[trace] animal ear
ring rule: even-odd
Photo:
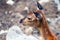
[[[37,7],[41,10],[45,9],[42,7],[42,6],[38,1],[37,3]]]
[[[33,12],[36,17],[40,19],[43,17],[37,12]]]

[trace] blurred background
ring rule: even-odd
[[[45,8],[44,12],[46,16],[46,18],[48,21],[51,31],[55,33],[58,39],[59,40],[60,40],[60,0],[4,0],[0,0],[0,40],[6,40],[6,36],[9,29],[11,27],[14,25],[16,25],[22,30],[24,34],[28,35],[32,35],[38,37],[36,38],[40,37],[37,35],[39,35],[39,31],[35,28],[32,29],[32,32],[30,28],[29,31],[28,30],[27,32],[28,28],[23,26],[19,23],[20,19],[21,19],[28,14],[28,12],[32,10],[36,10],[37,9],[36,2],[39,1],[40,4]],[[36,30],[37,30],[37,31],[36,32]]]

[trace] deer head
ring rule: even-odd
[[[20,24],[21,23],[24,25],[33,26],[36,27],[34,26],[39,26],[40,25],[40,21],[41,23],[44,18],[43,13],[42,12],[43,8],[37,1],[37,8],[38,6],[39,10],[30,11],[28,15],[24,18],[20,20]]]

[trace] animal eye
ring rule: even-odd
[[[28,20],[33,20],[30,18],[28,18]]]

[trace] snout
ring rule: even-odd
[[[22,23],[23,19],[21,19],[19,23]]]

